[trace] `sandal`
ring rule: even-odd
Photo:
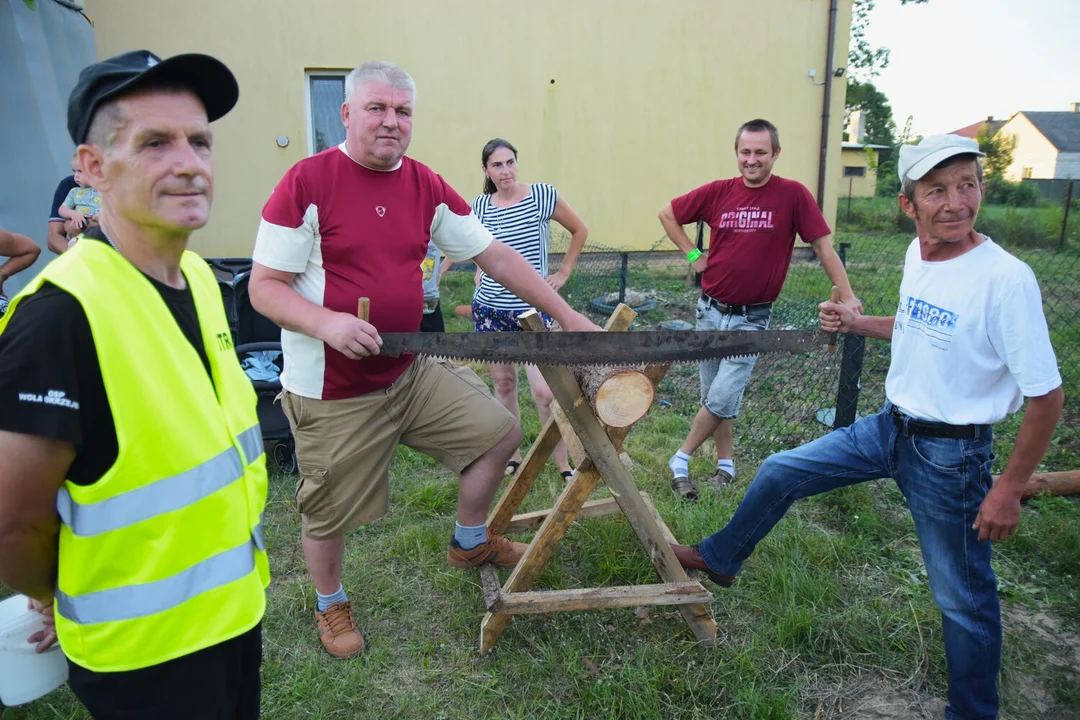
[[[672,483],[672,488],[677,495],[688,502],[695,502],[698,498],[697,489],[688,477],[683,476],[673,478]]]
[[[519,466],[521,465],[521,461],[511,460],[507,462],[506,467],[504,471],[504,476],[508,476],[507,477],[515,475]]]

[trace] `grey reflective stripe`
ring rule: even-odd
[[[256,459],[264,453],[264,448],[260,425],[256,424],[243,432],[238,437],[238,441],[243,451],[245,459],[245,465],[251,464]]]
[[[121,621],[144,617],[171,609],[201,594],[245,577],[255,569],[254,542],[249,539],[239,546],[218,554],[168,578],[144,584],[127,586],[75,596],[66,595],[58,587],[55,592],[56,606],[62,617],[79,625]]]
[[[242,478],[244,472],[239,453],[234,447],[229,449],[194,468],[96,503],[81,504],[73,500],[65,487],[58,492],[57,506],[61,520],[78,536],[91,536],[119,529],[165,513],[189,506]]]
[[[194,468],[96,503],[79,503],[74,500],[66,487],[61,487],[57,497],[57,510],[62,521],[78,536],[87,537],[123,528],[159,515],[189,506],[224,488],[243,477],[245,464],[236,448],[232,447]],[[248,464],[263,452],[261,429],[256,425],[241,433],[238,438]]]
[[[260,515],[259,522],[252,532],[252,540],[256,548],[264,552],[266,551],[266,547],[264,535],[263,525],[265,510]]]

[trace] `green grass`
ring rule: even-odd
[[[312,618],[313,592],[304,567],[290,478],[274,475],[266,518],[273,576],[265,625],[264,716],[271,718],[708,718],[769,719],[835,717],[861,699],[907,692],[928,700],[944,696],[945,670],[938,618],[919,559],[913,527],[896,487],[882,480],[799,503],[752,556],[734,590],[713,589],[720,641],[714,649],[699,648],[674,608],[653,607],[646,625],[630,609],[516,617],[489,658],[477,655],[478,629],[483,610],[477,574],[448,568],[443,558],[453,523],[455,478],[422,456],[402,448],[392,468],[390,515],[348,536],[344,578],[370,646],[363,658],[338,662],[320,650]],[[1010,719],[1067,717],[1080,712],[1076,673],[1067,665],[1080,651],[1080,502],[1048,497],[1026,506],[1019,536],[998,546],[995,563],[1008,619],[1002,697]],[[676,536],[691,542],[718,528],[732,514],[743,486],[688,507],[672,497],[662,466],[689,426],[688,419],[657,407],[633,432],[627,443],[639,487],[651,493]],[[654,576],[627,523],[609,517],[575,524],[541,578],[540,586],[553,588],[653,582]],[[9,709],[3,718],[86,718],[65,688],[25,708]],[[526,511],[550,506],[561,484],[550,465],[526,502]],[[525,415],[527,443],[539,432],[534,413]],[[1039,711],[1031,698],[1052,702],[1049,711]],[[740,478],[749,477],[753,469],[740,458]],[[696,458],[691,471],[704,474],[706,462]],[[1043,623],[1044,633],[1032,633],[1024,623]]]
[[[1065,222],[1063,203],[1054,204],[1043,201],[1036,207],[1018,208],[1001,205],[982,204],[976,229],[1011,247],[1061,249],[1061,230]],[[850,206],[845,198],[841,198],[837,210],[837,226],[839,232],[915,233],[914,223],[900,212],[896,198],[852,198]],[[1069,217],[1064,248],[1080,249],[1080,206],[1075,202]]]
[[[263,716],[288,719],[415,718],[651,718],[765,720],[861,717],[857,709],[890,702],[897,718],[925,717],[917,708],[939,709],[945,690],[945,668],[939,617],[929,593],[913,526],[900,494],[889,480],[870,483],[799,502],[751,557],[733,590],[711,588],[719,642],[711,649],[701,648],[673,607],[652,607],[646,623],[631,609],[515,617],[489,657],[477,655],[479,624],[484,612],[477,573],[448,568],[443,558],[453,526],[456,478],[419,453],[401,448],[391,469],[390,515],[348,536],[343,580],[370,648],[362,658],[334,661],[319,646],[312,615],[314,596],[301,553],[292,478],[273,474],[266,523],[273,578],[264,632]],[[1005,715],[1013,720],[1080,718],[1080,501],[1041,497],[1024,506],[1019,535],[996,546],[995,562],[1006,621],[1002,695]],[[825,431],[811,416],[835,391],[836,359],[820,354],[773,366],[759,365],[739,430],[736,486],[686,506],[668,488],[666,462],[689,428],[694,405],[678,401],[680,388],[672,386],[626,440],[638,487],[650,493],[677,538],[694,543],[728,520],[759,461],[777,448]],[[656,577],[625,520],[606,518],[576,523],[542,574],[537,588],[584,587],[654,582]],[[876,287],[888,298],[906,242],[895,238],[850,238],[874,262],[851,270],[856,287]],[[827,286],[819,267],[794,267],[779,313],[798,325]],[[87,718],[66,687],[35,703],[1,713],[3,720]],[[449,316],[471,291],[471,276],[452,272],[446,279],[443,304],[450,330],[468,330],[470,321]],[[521,510],[549,508],[563,484],[549,463]],[[690,291],[674,269],[654,281],[673,317]],[[524,448],[535,439],[540,427],[523,378]],[[704,477],[711,470],[707,447],[691,462],[691,474]],[[887,364],[886,348],[868,348],[868,363]],[[1076,447],[1076,429],[1061,430],[1058,446]],[[880,375],[864,375],[864,393],[871,395]]]

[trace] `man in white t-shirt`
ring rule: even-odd
[[[250,295],[254,308],[281,326],[284,361],[282,404],[294,434],[299,471],[296,498],[302,521],[303,550],[317,590],[316,619],[322,643],[330,654],[343,658],[361,653],[365,645],[341,582],[345,534],[388,512],[388,469],[399,443],[427,454],[459,474],[457,523],[446,559],[453,567],[473,567],[488,561],[505,568],[515,566],[526,546],[486,532],[486,516],[506,465],[521,440],[520,426],[470,369],[427,357],[380,357],[380,332],[418,332],[423,311],[422,265],[431,243],[451,261],[471,260],[531,304],[557,318],[566,330],[600,330],[596,325],[572,309],[517,252],[495,239],[472,213],[470,207],[435,171],[405,155],[411,138],[415,83],[405,71],[389,62],[371,62],[357,68],[347,77],[342,119],[346,129],[346,142],[298,162],[281,179],[264,207],[253,256]],[[358,297],[370,298],[370,318],[357,317]]]
[[[718,584],[729,586],[743,563],[795,500],[875,478],[893,477],[903,494],[913,517],[931,590],[941,614],[949,678],[947,719],[997,718],[998,700],[996,677],[1000,666],[1002,631],[990,541],[1009,538],[1018,526],[1022,491],[1049,445],[1063,405],[1061,380],[1043,312],[1039,287],[1031,268],[973,229],[984,189],[977,142],[954,135],[937,135],[900,149],[899,170],[903,184],[899,207],[916,222],[918,236],[907,249],[896,317],[860,317],[841,304],[827,302],[820,305],[822,330],[853,333],[892,341],[892,358],[886,382],[887,403],[881,411],[797,449],[772,456],[764,462],[729,524],[694,547],[674,546],[683,566],[703,570]],[[992,425],[1019,410],[1026,396],[1028,404],[1010,459],[996,483],[991,478]]]

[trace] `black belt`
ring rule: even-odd
[[[761,303],[745,305],[738,305],[730,304],[719,301],[702,292],[701,300],[713,307],[723,314],[744,315],[755,309],[768,309],[772,307],[772,302]]]
[[[906,428],[908,434],[944,438],[968,439],[973,440],[977,438],[980,432],[985,426],[972,424],[966,425],[955,425],[944,423],[919,420],[912,418],[894,407],[891,412],[894,423],[898,429],[902,431]]]

